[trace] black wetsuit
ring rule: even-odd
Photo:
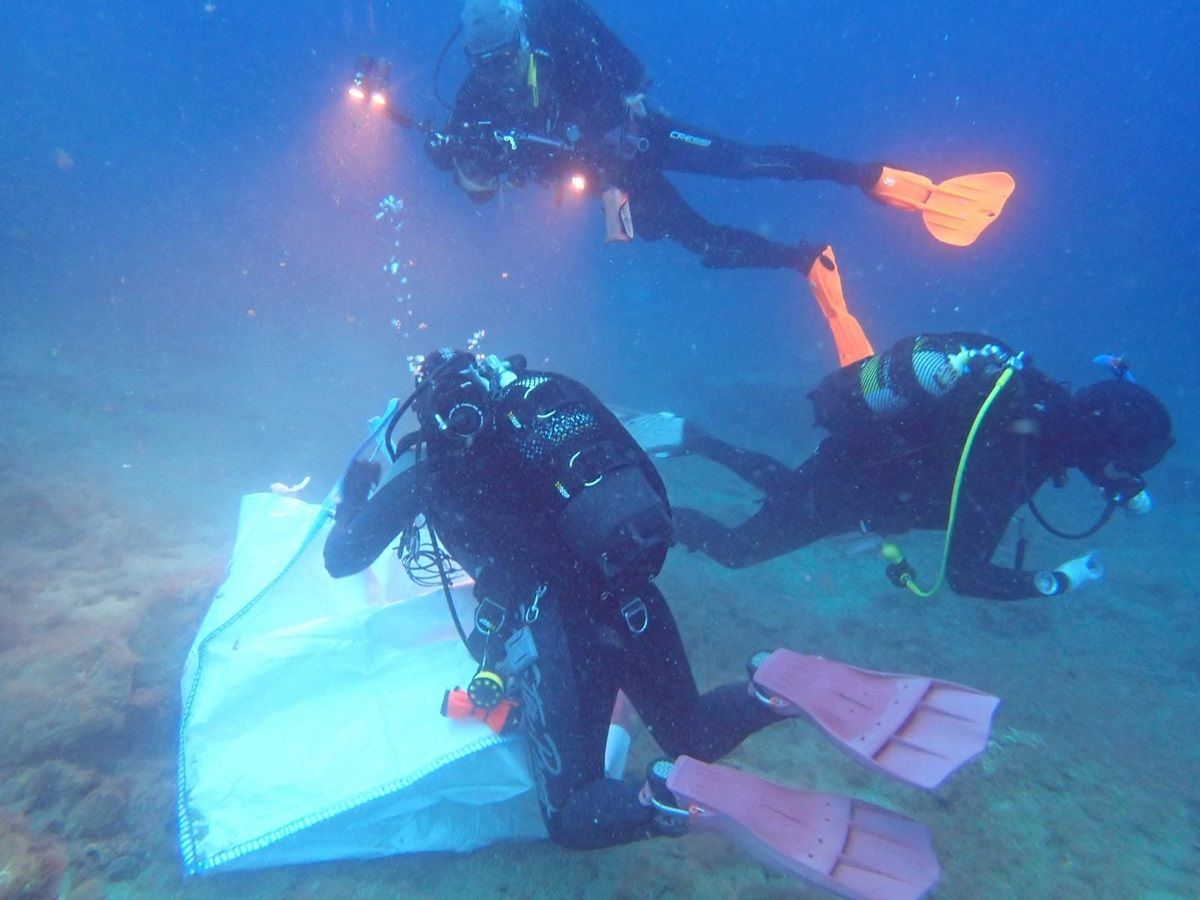
[[[835,372],[812,394],[820,425],[831,430],[814,455],[795,470],[764,455],[734,447],[706,434],[689,435],[687,448],[729,468],[766,494],[760,512],[732,530],[696,510],[675,509],[678,540],[729,567],[745,567],[789,552],[826,536],[862,529],[887,534],[946,527],[953,480],[966,434],[998,375],[998,366],[975,366],[939,396],[920,386],[911,361],[923,358],[927,377],[940,355],[991,345],[1011,353],[991,337],[975,334],[946,334],[903,339],[885,354]],[[1016,372],[990,409],[973,445],[962,488],[948,562],[947,582],[958,593],[993,599],[1010,600],[1040,596],[1030,571],[992,564],[992,558],[1014,513],[1049,479],[1062,473],[1069,394],[1064,387],[1027,365]],[[869,409],[863,397],[865,387],[877,409]],[[913,356],[916,348],[928,356]]]
[[[639,782],[607,779],[603,771],[609,723],[618,689],[624,691],[665,753],[715,760],[777,717],[749,695],[745,681],[699,694],[669,606],[651,580],[664,559],[670,531],[665,489],[651,463],[616,419],[587,388],[562,376],[527,372],[501,394],[492,423],[465,451],[441,451],[431,442],[430,455],[382,486],[354,516],[340,514],[325,547],[326,568],[337,578],[364,569],[424,512],[455,561],[476,577],[475,595],[504,608],[504,625],[484,641],[476,631],[469,641],[478,658],[485,646],[489,667],[500,664],[504,641],[525,623],[537,648],[537,662],[515,676],[541,804],[551,838],[567,846],[591,849],[656,835],[653,809],[638,802]],[[652,538],[656,514],[664,521],[660,542],[616,571],[604,573],[581,547],[617,527]],[[564,492],[584,502],[573,517],[565,512]]]
[[[460,141],[440,157],[447,167],[454,156],[477,175],[508,176],[511,181],[536,180],[546,184],[560,183],[581,167],[592,175],[594,187],[616,186],[628,192],[635,234],[653,240],[668,237],[699,256],[706,267],[792,268],[806,273],[824,245],[774,242],[748,230],[711,223],[688,204],[663,173],[674,170],[737,179],[827,180],[869,190],[879,178],[881,166],[839,160],[791,146],[753,146],[741,144],[651,110],[645,117],[631,116],[624,98],[643,92],[649,84],[643,65],[587,5],[573,0],[530,0],[525,5],[526,32],[537,70],[537,98],[527,81],[503,82],[486,73],[472,72],[460,89],[445,133]],[[570,144],[568,149],[517,138],[509,145],[495,139],[495,132],[516,131]]]

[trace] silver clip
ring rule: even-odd
[[[531,624],[536,622],[540,614],[539,605],[540,601],[546,593],[547,589],[546,583],[541,583],[535,590],[534,598],[532,604],[525,615],[525,622]]]

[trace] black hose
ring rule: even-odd
[[[440,91],[440,78],[443,65],[448,51],[462,31],[461,22],[451,34],[442,47],[438,55],[433,75],[433,94],[440,104],[448,110],[453,111],[454,107],[443,98]]]
[[[433,543],[433,551],[442,587],[451,617],[460,638],[465,646],[469,648],[468,639],[457,612],[450,589],[449,578],[445,570],[443,558],[436,533],[431,521],[427,520],[426,525]]]
[[[405,413],[410,408],[421,388],[419,385],[400,406],[389,421],[384,435],[385,443],[390,459],[394,464],[402,452],[415,444],[416,440],[410,441],[414,435],[419,436],[419,431],[413,432],[401,439],[401,445],[394,445],[392,437],[396,427]]]
[[[1115,501],[1109,500],[1097,520],[1090,528],[1078,533],[1065,532],[1054,527],[1044,517],[1035,504],[1031,495],[1027,503],[1028,507],[1040,525],[1053,535],[1068,540],[1081,540],[1092,536],[1105,526],[1113,514],[1118,505]]]
[[[396,427],[403,416],[413,404],[422,391],[430,389],[438,378],[456,360],[453,356],[438,364],[434,369],[425,375],[413,391],[392,416],[385,433],[385,444],[392,462],[396,461],[401,453],[414,446],[419,442],[420,431],[411,432],[402,439],[399,445],[393,444],[392,437]]]

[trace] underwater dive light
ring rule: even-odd
[[[351,85],[348,90],[348,96],[356,102],[362,102],[366,98],[371,75],[375,67],[375,60],[371,57],[363,55],[359,57]]]
[[[356,103],[362,103],[368,100],[372,108],[380,110],[384,109],[389,105],[388,94],[391,71],[391,64],[385,60],[378,61],[368,56],[361,56],[357,63],[352,83],[347,92],[349,97]]]

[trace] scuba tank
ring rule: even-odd
[[[810,394],[817,425],[835,434],[847,434],[870,428],[898,417],[914,403],[941,398],[955,389],[967,376],[978,374],[992,378],[1019,353],[981,334],[969,333],[936,334],[903,338],[886,351],[842,368],[825,377]]]
[[[521,449],[518,455],[532,464],[521,474],[553,514],[556,530],[577,560],[605,582],[613,583],[657,575],[672,541],[672,522],[662,486],[651,482],[653,470],[637,447],[615,420],[605,422],[606,409],[587,391],[564,379],[529,372],[514,383],[500,403],[495,419]]]

